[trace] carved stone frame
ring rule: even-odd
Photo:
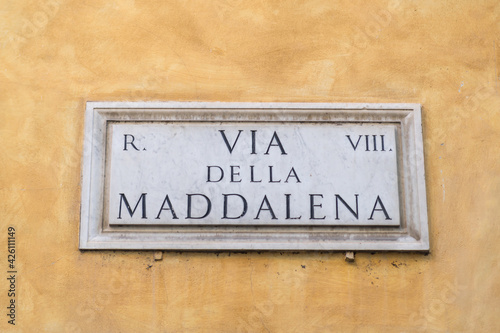
[[[420,104],[343,104],[321,103],[230,103],[208,102],[87,102],[85,120],[84,149],[83,153],[80,233],[80,249],[179,250],[338,250],[361,251],[429,251],[429,243],[421,115]],[[138,226],[118,227],[104,226],[103,221],[107,135],[107,123],[113,121],[165,121],[200,122],[229,121],[264,122],[311,122],[398,123],[400,130],[400,142],[398,146],[399,175],[400,183],[401,225],[396,227],[324,227],[284,226],[262,227],[218,226],[178,226],[147,228]]]

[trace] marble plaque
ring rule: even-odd
[[[242,250],[247,249],[292,250],[429,250],[420,113],[420,106],[411,104],[335,104],[262,103],[88,102],[87,107],[84,149],[80,249],[184,249]]]

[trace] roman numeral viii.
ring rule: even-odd
[[[346,136],[354,151],[356,151],[359,147],[365,151],[392,151],[392,149],[386,150],[385,142],[384,139],[384,135],[359,135],[357,139],[350,136],[351,135],[346,135]]]

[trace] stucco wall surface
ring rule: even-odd
[[[500,3],[496,1],[194,1],[72,0],[4,1],[0,3],[0,277],[0,332],[271,332],[499,332],[500,296],[500,80]],[[384,102],[422,103],[423,109],[424,145],[431,246],[430,255],[403,253],[357,253],[355,263],[345,263],[342,253],[310,252],[289,253],[271,252],[227,253],[169,252],[156,262],[151,251],[78,251],[81,164],[85,101],[125,101]],[[16,228],[16,326],[7,323],[7,227]]]

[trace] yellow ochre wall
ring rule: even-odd
[[[5,332],[486,332],[500,332],[500,80],[500,5],[498,1],[229,1],[64,0],[12,1],[0,1],[0,309],[0,331]],[[162,261],[155,261],[151,251],[78,251],[84,111],[86,101],[142,101],[323,102],[422,103],[425,164],[431,244],[431,253],[357,253],[355,263],[346,263],[342,252],[165,252]],[[7,324],[7,226],[16,227],[17,305],[16,327]]]

